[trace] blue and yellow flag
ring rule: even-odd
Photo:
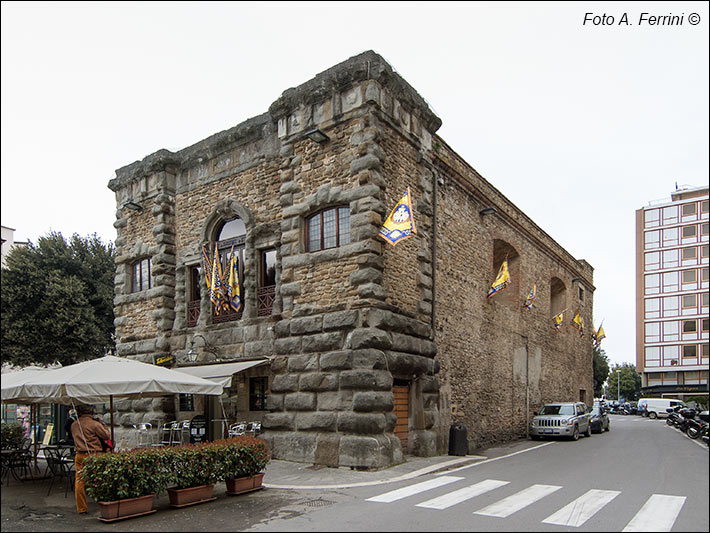
[[[224,298],[222,284],[222,278],[223,278],[217,243],[215,243],[214,258],[212,266],[212,270],[210,290],[210,299],[214,306],[217,316],[220,312],[224,303]]]
[[[556,332],[559,332],[563,323],[564,317],[564,310],[559,313],[553,317],[553,324],[556,330]]]
[[[592,335],[595,347],[599,347],[603,338],[605,338],[605,333],[601,324],[597,331],[595,331]]]
[[[584,333],[583,331],[584,327],[583,320],[581,316],[581,311],[579,308],[577,312],[570,323],[579,330],[580,338],[584,337]]]
[[[536,295],[536,284],[534,284],[529,293],[524,304],[523,303],[523,308],[529,311],[531,311],[532,306],[534,302]]]
[[[392,245],[396,245],[400,241],[408,238],[417,233],[413,217],[410,189],[408,186],[405,194],[395,206],[387,218],[379,231],[379,235]]]
[[[489,291],[487,295],[487,299],[491,298],[495,294],[505,289],[510,282],[510,275],[509,275],[507,259],[505,259],[501,265],[498,274]]]
[[[237,256],[234,252],[234,247],[233,245],[230,254],[229,266],[228,270],[229,276],[226,284],[227,300],[227,305],[236,313],[241,307],[241,303],[239,281]]]

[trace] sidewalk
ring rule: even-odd
[[[459,457],[446,455],[433,457],[407,457],[407,462],[379,471],[360,471],[344,467],[333,468],[273,459],[267,466],[263,484],[266,490],[233,497],[226,494],[225,483],[215,485],[215,501],[182,509],[170,509],[166,494],[161,494],[156,499],[153,507],[159,511],[148,516],[105,524],[97,519],[99,515],[98,505],[89,498],[89,514],[78,515],[75,509],[74,496],[71,488],[65,497],[65,485],[55,482],[49,495],[50,479],[18,482],[11,477],[9,486],[3,483],[1,494],[1,526],[2,531],[182,531],[242,531],[270,516],[279,514],[284,506],[320,497],[325,494],[334,495],[340,488],[386,484],[458,467],[486,459],[478,454]],[[39,461],[40,471],[44,471],[44,461]]]

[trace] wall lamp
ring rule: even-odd
[[[217,355],[217,351],[215,347],[210,344],[202,334],[196,334],[192,336],[191,341],[190,349],[186,355],[190,362],[196,362],[198,354],[194,349],[195,339],[197,338],[201,338],[205,345],[204,349],[214,355]]]
[[[131,209],[132,210],[136,211],[140,211],[144,208],[138,203],[133,201],[133,200],[129,200],[123,204],[123,208]]]
[[[318,129],[314,129],[305,133],[306,137],[319,144],[323,143],[329,140],[329,137],[325,133]]]
[[[480,216],[481,215],[485,215],[496,214],[497,212],[496,208],[491,206],[492,207],[487,207],[479,211]]]

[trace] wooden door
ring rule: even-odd
[[[395,435],[400,439],[403,453],[407,454],[408,434],[408,407],[409,387],[405,385],[406,386],[393,386],[394,400],[394,413],[396,416],[396,423],[394,431]]]

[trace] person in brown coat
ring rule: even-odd
[[[75,496],[77,512],[82,514],[87,512],[87,503],[85,489],[85,483],[81,475],[84,460],[90,454],[103,452],[102,444],[100,439],[106,440],[110,439],[110,433],[108,427],[101,421],[93,418],[94,408],[92,405],[77,405],[77,410],[79,417],[71,426],[71,431],[74,441],[76,454],[75,455],[75,468],[76,472],[75,485]]]

